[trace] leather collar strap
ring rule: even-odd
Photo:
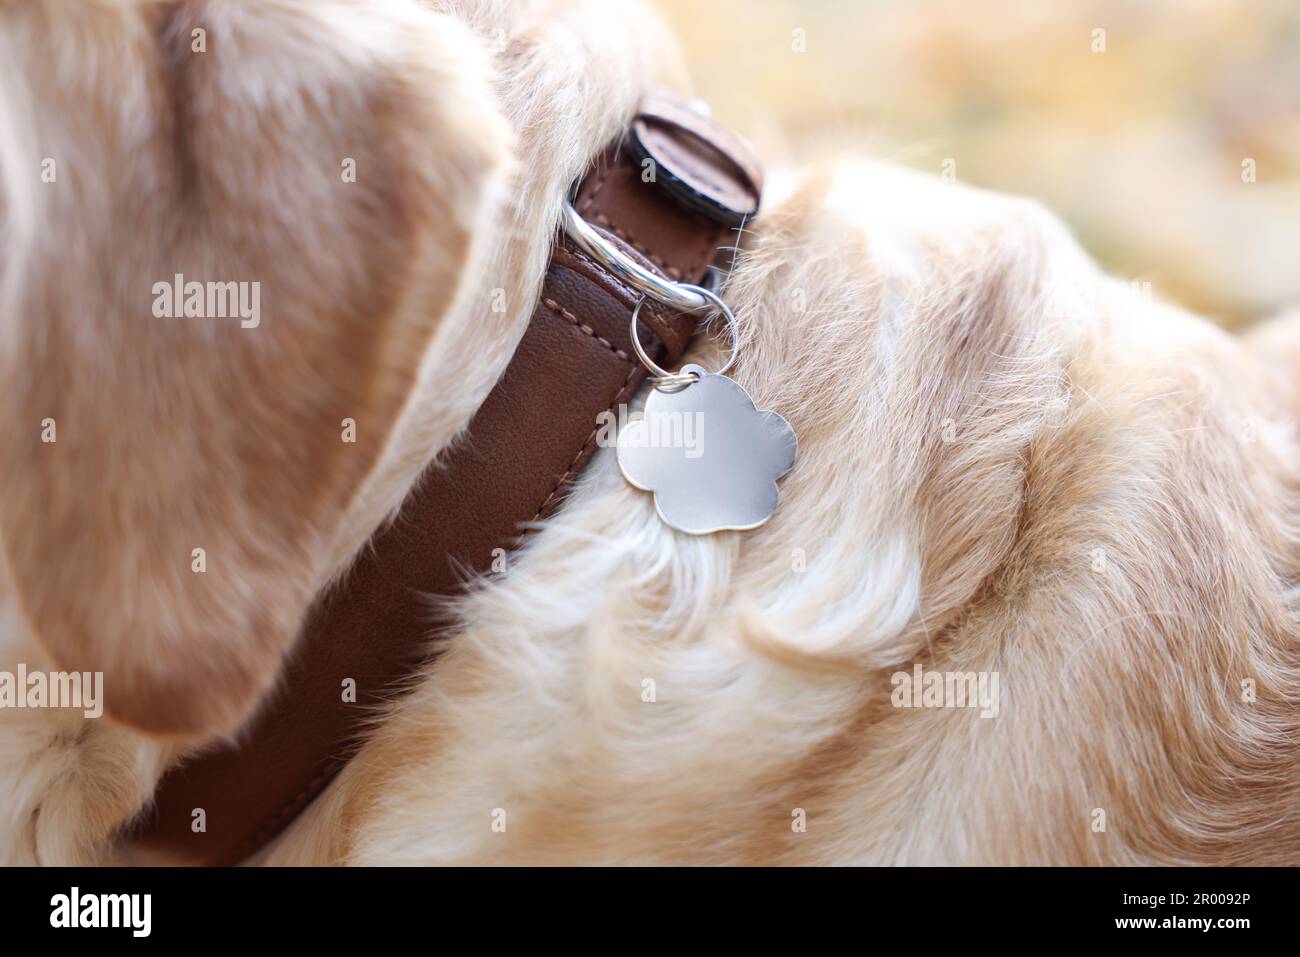
[[[630,311],[640,297],[562,236],[556,241],[537,307],[508,367],[471,422],[467,434],[428,468],[403,505],[397,520],[377,532],[342,583],[317,597],[280,686],[238,744],[200,755],[167,774],[158,788],[153,814],[140,823],[134,837],[144,846],[194,863],[233,864],[248,858],[276,836],[322,791],[359,748],[365,721],[438,651],[437,631],[447,625],[424,596],[454,598],[469,575],[489,573],[495,549],[516,546],[532,526],[553,514],[596,449],[597,416],[630,400],[647,374],[630,348]],[[657,98],[644,103],[627,142],[611,145],[580,186],[573,204],[584,219],[635,259],[674,280],[699,284],[742,219],[756,211],[761,184],[745,149],[711,123],[676,102]],[[655,305],[642,311],[642,343],[659,364],[674,365],[695,331],[696,319]],[[356,703],[341,701],[343,678],[356,679]],[[194,810],[205,811],[206,829],[194,831]]]

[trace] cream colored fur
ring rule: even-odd
[[[260,859],[269,863],[1300,863],[1300,443],[1300,320],[1281,320],[1242,340],[1103,277],[1055,219],[1031,204],[875,164],[838,158],[779,177],[725,293],[745,325],[738,381],[797,429],[801,453],[773,522],[758,531],[690,539],[667,530],[602,452],[571,499],[502,576],[467,599],[447,650],[325,794]],[[278,364],[276,386],[333,411],[341,383],[362,378],[374,400],[350,394],[377,434],[346,467],[321,452],[300,464],[322,477],[311,501],[276,490],[271,462],[242,456],[203,395],[233,374],[240,435],[273,447],[278,429],[312,429],[312,421],[258,419],[272,388],[248,363],[210,368],[202,343],[136,334],[126,318],[85,329],[126,276],[151,275],[153,231],[117,216],[158,135],[156,177],[174,176],[167,74],[155,75],[159,33],[139,18],[233,16],[231,5],[103,4],[99,14],[138,40],[136,59],[90,57],[103,32],[77,34],[61,4],[0,4],[0,214],[8,267],[0,278],[6,412],[0,514],[8,561],[0,665],[70,660],[86,619],[105,629],[88,640],[167,702],[178,698],[172,666],[194,653],[217,669],[230,649],[177,647],[166,615],[215,617],[274,609],[283,626],[245,686],[183,688],[201,701],[116,714],[153,735],[55,712],[0,712],[0,861],[60,863],[133,858],[112,832],[144,805],[160,772],[193,742],[234,729],[261,695],[309,594],[341,570],[490,389],[529,318],[565,189],[650,87],[683,87],[671,41],[640,6],[597,3],[278,3],[265,6],[259,36],[302,37],[313,56],[264,62],[250,48],[224,77],[197,77],[191,90],[233,133],[190,158],[199,191],[176,193],[164,213],[261,246],[268,204],[297,256],[256,260],[270,281],[358,270],[357,288],[400,289],[370,362],[342,348],[353,327],[325,294],[275,318],[317,351]],[[237,564],[215,609],[150,563],[170,540],[189,575],[189,540],[161,525],[145,535],[73,504],[88,477],[35,457],[41,402],[60,402],[60,442],[86,416],[104,436],[90,461],[128,504],[138,501],[111,452],[145,399],[129,380],[91,391],[94,351],[151,350],[160,366],[197,349],[183,421],[220,475],[271,484],[263,505],[286,524],[270,527],[229,488],[206,530],[277,572],[247,580]],[[890,707],[890,674],[919,662],[930,670],[997,671],[1004,692],[999,713]],[[407,148],[370,157],[400,167],[393,204],[350,208],[337,197],[337,124],[358,124],[348,146],[403,136]],[[293,103],[324,82],[354,105],[367,89],[402,90],[383,112],[302,113],[292,143],[268,137],[258,92],[278,89]],[[324,164],[314,197],[203,192],[225,163],[296,181],[305,155]],[[33,129],[81,157],[75,208],[31,177],[44,148]],[[361,240],[380,241],[397,209],[410,210],[410,254],[360,266]],[[153,584],[155,630],[139,629],[139,583]],[[156,482],[182,467],[159,444]],[[79,87],[105,91],[93,110],[70,97]],[[194,490],[183,483],[165,501],[181,509]]]

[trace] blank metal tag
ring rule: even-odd
[[[700,536],[727,529],[756,529],[772,516],[778,503],[777,480],[793,467],[798,443],[790,424],[776,412],[758,410],[749,394],[731,378],[709,373],[697,365],[686,365],[680,373],[698,376],[697,381],[673,390],[654,388],[646,400],[644,417],[625,426],[618,435],[617,455],[620,468],[631,485],[654,494],[655,507],[663,522],[680,531]]]

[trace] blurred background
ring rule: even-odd
[[[940,175],[947,168],[966,183],[1037,197],[1069,222],[1081,243],[1118,278],[1151,283],[1153,292],[1235,328],[1300,303],[1300,0],[1042,0],[653,0],[684,43],[697,87],[723,123],[750,134],[765,155],[793,159],[853,150]]]

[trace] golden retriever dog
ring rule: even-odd
[[[1030,202],[838,155],[799,169],[769,170],[769,190],[722,291],[743,327],[736,381],[796,429],[800,450],[774,518],[759,530],[692,537],[668,529],[603,449],[571,496],[500,575],[464,597],[444,651],[388,709],[352,762],[256,861],[271,864],[1175,864],[1300,863],[1300,320],[1274,322],[1240,339],[1104,276],[1054,217]],[[642,5],[601,0],[268,0],[262,3],[0,0],[0,668],[103,670],[114,688],[102,719],[63,709],[0,709],[0,861],[14,865],[142,861],[126,826],[148,809],[159,777],[194,749],[238,735],[277,681],[307,606],[395,512],[422,469],[461,431],[507,364],[533,310],[567,192],[651,90],[690,93],[673,39]],[[178,272],[260,280],[262,300],[239,321],[158,318],[152,286]],[[932,675],[980,675],[981,708],[928,706]],[[687,358],[713,368],[720,350],[702,336]],[[338,441],[343,418],[356,421],[356,442]]]

